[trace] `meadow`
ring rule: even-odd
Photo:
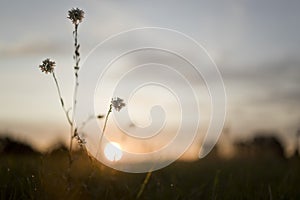
[[[53,123],[61,115],[65,116],[66,124],[70,131],[67,143],[44,153],[38,152],[26,144],[6,138],[0,132],[0,200],[54,199],[75,200],[95,199],[108,200],[166,200],[208,199],[213,200],[256,200],[263,199],[300,200],[300,129],[295,137],[288,134],[299,125],[299,69],[298,45],[294,45],[299,39],[298,6],[286,3],[227,3],[217,6],[202,2],[178,5],[167,3],[154,4],[127,2],[123,4],[100,1],[98,10],[95,2],[82,5],[90,12],[86,19],[86,12],[79,8],[72,8],[63,15],[60,11],[71,4],[61,1],[55,6],[47,3],[29,2],[9,5],[8,1],[1,6],[5,9],[0,14],[5,38],[1,41],[2,99],[1,130],[13,130],[19,124],[36,124],[30,128],[39,130],[43,125],[45,132],[51,133],[48,122]],[[220,130],[211,133],[227,133],[223,138],[235,148],[235,155],[226,158],[221,156],[218,145],[204,159],[191,161],[178,160],[165,168],[149,173],[126,173],[112,169],[89,157],[85,150],[86,133],[90,134],[89,123],[99,120],[101,126],[96,129],[100,137],[97,149],[101,147],[108,121],[124,107],[128,108],[131,103],[125,94],[133,94],[150,83],[166,89],[176,97],[176,105],[180,103],[181,124],[175,120],[176,108],[169,119],[174,120],[174,127],[168,124],[172,131],[178,126],[196,130],[199,124],[193,117],[211,116],[210,122],[220,118],[220,126],[208,125]],[[229,129],[232,125],[235,131],[251,132],[256,129],[269,130],[285,130],[285,134],[264,133],[250,141],[233,143]],[[153,101],[155,106],[160,98],[173,111],[172,99],[153,88],[150,93],[136,102],[134,109],[148,113],[144,103]],[[270,134],[288,137],[296,150],[293,156],[286,157],[284,148],[278,140]],[[51,96],[55,94],[63,112],[54,116]],[[109,105],[105,108],[97,109],[90,115],[89,106],[97,106],[86,103],[82,99],[95,99],[96,105]],[[206,97],[202,95],[202,86],[206,89],[210,102],[201,109]],[[63,20],[69,21],[73,28],[68,33],[63,30],[68,27]],[[38,65],[36,57],[48,55]],[[140,134],[135,134],[142,139],[147,138],[141,128]],[[21,125],[17,130],[31,133]],[[98,87],[94,94],[84,93]],[[192,90],[191,96],[180,92]],[[109,88],[112,82],[118,83],[115,88]],[[177,59],[191,67],[191,71],[182,64]],[[129,128],[137,128],[130,120]],[[224,82],[229,91],[226,96]],[[119,82],[123,89],[118,93]],[[67,53],[68,46],[74,48]],[[126,90],[134,87],[135,92]],[[47,85],[51,78],[53,85]],[[188,83],[186,88],[180,83]],[[225,120],[226,109],[229,113]],[[162,68],[159,72],[156,64]],[[82,52],[81,43],[85,46]],[[72,65],[68,60],[73,58]],[[81,26],[84,30],[81,36]],[[159,121],[154,114],[154,120]],[[218,137],[212,137],[217,142]],[[146,78],[153,76],[153,80]]]
[[[248,157],[242,156],[225,159],[220,158],[215,152],[211,152],[206,158],[197,161],[189,162],[178,161],[163,169],[153,172],[142,194],[138,199],[228,199],[232,200],[237,199],[300,199],[300,161],[299,157],[295,157],[287,159],[276,156],[254,156]],[[0,154],[0,199],[122,199],[136,199],[138,193],[145,178],[146,174],[138,174],[126,173],[114,170],[94,161],[90,160],[83,151],[76,151],[74,154],[74,161],[71,168],[69,169],[68,150],[62,147],[55,150],[50,153],[43,154],[23,148],[8,149]]]

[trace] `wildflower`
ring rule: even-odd
[[[111,101],[112,106],[116,109],[115,110],[119,112],[123,107],[125,107],[126,104],[123,102],[124,100],[118,97],[117,98],[113,98]]]
[[[84,17],[84,11],[78,8],[72,8],[72,9],[68,11],[68,17],[72,22],[73,24],[77,25],[81,22]]]
[[[55,65],[56,65],[55,61],[52,61],[48,58],[44,60],[40,66],[39,64],[39,69],[40,67],[41,71],[47,73],[45,74],[49,73],[53,73]]]

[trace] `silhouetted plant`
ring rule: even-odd
[[[112,98],[109,108],[109,109],[105,117],[105,120],[101,135],[100,137],[99,144],[97,151],[96,156],[98,155],[99,151],[101,148],[102,140],[105,133],[106,128],[108,120],[108,118],[110,114],[111,113],[113,108],[118,112],[124,107],[127,105],[124,102],[124,100],[118,97],[115,98]]]
[[[86,119],[80,126],[76,126],[75,117],[77,105],[77,95],[79,84],[80,56],[80,45],[78,41],[78,28],[84,17],[84,11],[78,8],[73,8],[68,11],[68,15],[67,18],[71,20],[71,21],[74,26],[73,34],[74,44],[74,52],[73,56],[74,64],[73,71],[74,69],[74,83],[72,103],[72,107],[69,109],[67,109],[62,95],[58,78],[56,77],[55,70],[56,62],[48,58],[42,61],[42,63],[39,67],[43,73],[48,74],[52,74],[56,87],[62,108],[65,114],[67,120],[70,127],[70,132],[69,155],[69,166],[67,170],[67,179],[68,183],[67,190],[69,191],[71,188],[71,178],[70,174],[71,168],[73,161],[72,155],[73,145],[73,140],[75,139],[80,147],[82,147],[85,151],[93,164],[94,159],[90,156],[85,147],[86,141],[83,135],[82,131],[85,125],[92,119],[101,119],[105,117],[103,128],[101,133],[97,151],[97,154],[101,146],[102,139],[104,135],[110,113],[112,112],[113,108],[118,112],[125,106],[124,100],[118,97],[112,99],[110,103],[108,112],[105,116],[103,115],[91,116]]]
[[[73,139],[76,139],[80,145],[81,145],[85,144],[85,140],[79,136],[76,125],[74,119],[76,109],[77,99],[77,92],[79,84],[78,78],[79,76],[79,72],[78,74],[80,67],[79,68],[80,60],[80,45],[78,42],[78,27],[79,25],[82,21],[84,17],[84,11],[78,8],[72,8],[72,9],[68,11],[68,17],[74,25],[73,35],[74,37],[74,53],[73,58],[75,63],[74,65],[74,69],[75,81],[73,95],[73,102],[72,109],[66,109],[57,77],[56,77],[54,68],[56,65],[55,61],[50,60],[49,58],[45,59],[39,67],[41,70],[43,72],[52,74],[53,76],[58,93],[60,99],[61,105],[66,116],[68,122],[70,126],[70,138],[69,155],[69,159],[70,165],[72,162],[72,155]],[[72,111],[72,115],[70,117],[70,111]]]
[[[80,45],[78,42],[78,27],[79,25],[82,21],[84,17],[84,11],[78,8],[72,8],[72,9],[68,11],[68,17],[74,25],[74,29],[73,33],[74,39],[74,53],[73,58],[75,63],[74,70],[75,79],[73,96],[72,115],[71,134],[70,147],[70,151],[72,151],[73,142],[73,138],[77,139],[80,145],[84,144],[85,142],[84,140],[80,138],[79,134],[77,132],[77,126],[76,128],[74,119],[76,110],[77,102],[77,94],[79,83],[78,79],[79,77],[79,72],[78,74],[80,67],[79,68],[80,58],[80,50],[79,52]]]
[[[78,28],[84,17],[84,11],[78,8],[73,8],[68,11],[68,15],[67,18],[71,20],[71,21],[74,26],[73,34],[74,42],[74,52],[73,56],[74,62],[74,85],[72,103],[72,107],[69,109],[66,108],[62,95],[59,82],[55,74],[55,69],[56,63],[48,58],[43,61],[39,67],[43,73],[48,74],[52,74],[60,100],[61,106],[64,112],[69,125],[70,125],[70,134],[69,155],[69,159],[70,167],[73,161],[72,156],[73,142],[74,138],[80,146],[86,150],[84,146],[86,142],[79,132],[83,129],[83,128],[90,120],[95,118],[100,119],[104,118],[104,115],[91,116],[79,126],[77,126],[75,122],[75,118],[77,103],[77,94],[79,83],[80,57],[80,45],[78,41]],[[125,105],[124,100],[118,97],[112,99],[109,108],[108,112],[105,117],[105,121],[100,138],[100,143],[97,149],[99,149],[106,127],[109,115],[112,111],[113,107],[116,111],[120,111]]]

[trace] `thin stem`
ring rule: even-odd
[[[105,121],[103,128],[102,133],[100,140],[100,145],[102,141],[102,139],[103,137],[105,132],[108,120],[109,115],[112,111],[112,105],[111,103],[108,111],[108,112],[106,116]]]
[[[77,96],[79,83],[78,76],[79,67],[80,57],[79,49],[80,45],[78,43],[78,24],[75,24],[74,32],[73,30],[74,38],[74,46],[75,50],[73,58],[74,58],[75,64],[74,68],[75,80],[73,96],[73,104],[72,109],[73,107],[72,116],[71,133],[70,148],[70,152],[72,152],[73,140],[75,134],[76,126],[74,126],[75,122],[74,122],[76,110],[77,104]]]
[[[152,171],[149,171],[146,176],[144,180],[138,193],[136,197],[136,199],[139,199],[143,193],[145,189],[145,188],[149,181],[152,174]]]
[[[75,80],[73,96],[72,115],[70,127],[70,135],[69,154],[69,158],[68,177],[68,181],[70,186],[70,178],[71,180],[70,174],[71,168],[73,161],[72,156],[73,140],[76,134],[78,134],[77,131],[77,129],[75,125],[75,118],[77,99],[77,92],[79,83],[78,78],[79,63],[80,59],[79,49],[80,45],[79,46],[77,41],[78,31],[78,24],[75,24],[74,32],[73,30],[74,40],[74,46],[75,50],[73,58],[75,62],[74,71],[75,76]]]
[[[98,154],[100,149],[101,149],[101,145],[103,137],[104,136],[107,124],[109,115],[112,111],[112,106],[114,105],[110,104],[110,106],[105,118],[104,127],[103,125],[102,133],[100,137],[99,144],[99,146],[96,153],[96,158]]]
[[[68,111],[65,107],[63,98],[62,97],[61,92],[58,81],[56,77],[54,72],[52,73],[55,83],[58,93],[60,99],[61,105],[66,117],[69,124],[72,125],[72,122],[69,116]]]
[[[62,97],[61,92],[58,81],[56,77],[54,72],[52,73],[55,83],[57,89],[61,104],[63,110],[67,119],[67,120],[71,127],[71,136],[70,141],[72,141],[73,140],[72,135],[73,128],[72,130],[73,123],[69,116],[68,111],[65,107],[64,101]],[[69,153],[69,163],[72,163],[72,158],[71,151]],[[71,150],[71,148],[69,149]]]

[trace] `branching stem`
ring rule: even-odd
[[[61,105],[66,117],[69,124],[72,125],[72,122],[68,113],[68,111],[65,106],[64,101],[62,97],[61,92],[58,81],[54,72],[52,73],[55,83],[58,93],[60,99]]]
[[[79,82],[78,77],[79,65],[80,59],[80,55],[79,50],[80,46],[78,43],[78,24],[75,24],[74,31],[73,30],[74,40],[74,47],[75,49],[73,58],[74,58],[75,63],[74,70],[75,80],[73,96],[73,104],[72,108],[73,108],[72,112],[71,127],[71,131],[70,148],[70,152],[72,152],[73,140],[76,133],[75,134],[76,129],[75,122],[75,118],[77,103],[77,97]]]

